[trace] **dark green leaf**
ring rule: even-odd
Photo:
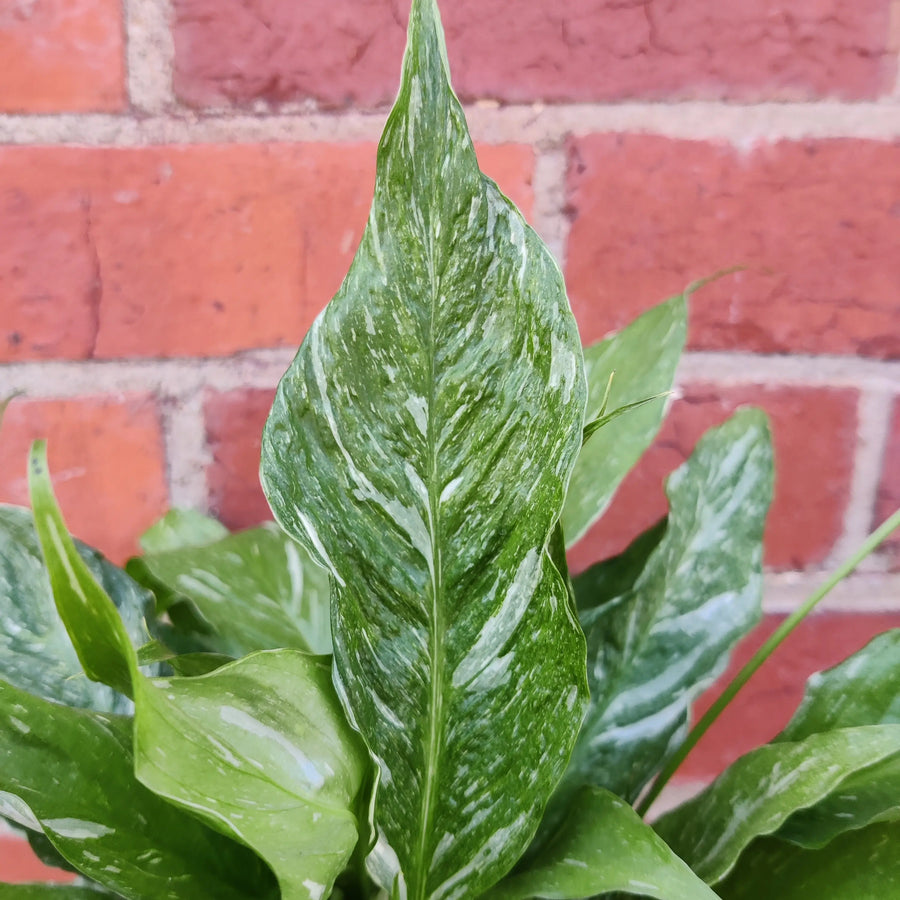
[[[757,840],[744,855],[728,879],[716,888],[723,900],[758,900],[769,897],[779,900],[897,900],[900,896],[900,825],[893,823],[874,825],[841,835],[821,850],[805,850],[772,838]]]
[[[604,403],[613,410],[641,403],[654,395],[663,395],[671,389],[679,359],[685,345],[687,322],[687,303],[684,296],[677,296],[647,312],[619,333],[587,348],[584,353],[589,393],[587,412],[589,421],[597,417]],[[563,529],[569,546],[575,543],[603,513],[622,480],[657,434],[665,412],[665,399],[660,397],[610,421],[587,441],[580,454],[572,476],[562,516]]]
[[[266,525],[199,546],[190,546],[146,555],[130,571],[152,589],[164,584],[166,590],[164,606],[179,598],[189,600],[215,636],[215,645],[219,652],[236,658],[260,649],[297,648],[324,655],[331,652],[328,575],[320,566],[312,562],[305,550],[274,525]]]
[[[714,783],[696,797],[659,819],[655,824],[657,831],[700,877],[712,885],[728,874],[743,851],[755,838],[777,832],[792,813],[818,803],[829,796],[851,775],[900,754],[900,725],[878,725],[844,729],[812,735],[799,742],[770,744],[749,753],[730,766]]]
[[[215,519],[192,510],[173,509],[168,512],[140,537],[140,544],[144,554],[154,554],[191,547],[201,547],[227,537],[229,530]]]
[[[160,799],[136,781],[133,770],[130,718],[58,706],[0,681],[0,813],[28,830],[42,830],[59,852],[85,875],[133,900],[212,900],[270,896],[275,885],[270,873],[253,854]]]
[[[637,815],[629,805],[609,792],[595,788],[585,788],[576,796],[563,827],[553,842],[526,866],[504,880],[487,894],[487,900],[526,900],[533,897],[560,900],[583,898],[614,891],[666,900],[715,900],[716,894],[695,875]]]
[[[158,794],[194,813],[212,826],[250,846],[269,864],[277,876],[284,900],[326,898],[358,841],[357,823],[352,810],[365,772],[365,752],[347,724],[331,685],[331,667],[326,661],[295,650],[260,652],[196,678],[142,679],[136,685],[136,771],[140,780]]]
[[[88,887],[65,884],[8,884],[0,882],[0,900],[102,900],[106,898],[118,896],[108,892]]]
[[[746,409],[703,437],[690,459],[667,482],[670,518],[639,538],[622,556],[595,566],[574,580],[579,613],[588,641],[588,672],[592,695],[590,708],[570,764],[544,825],[547,834],[566,813],[568,797],[583,784],[596,784],[633,801],[686,731],[691,703],[725,666],[729,651],[759,618],[762,575],[762,531],[772,491],[772,451],[766,420],[760,412]]]
[[[89,681],[84,673],[55,606],[50,583],[31,515],[28,510],[10,506],[0,506],[0,678],[34,694],[69,705],[105,711],[128,712],[132,706],[125,697],[106,686]],[[93,574],[104,586],[118,608],[131,641],[142,644],[148,636],[143,621],[144,610],[152,602],[150,596],[121,570],[109,563],[96,552],[76,542],[77,553]]]
[[[460,104],[450,88],[445,48],[435,0],[414,0],[400,93],[380,144],[374,203],[360,248],[339,294],[315,322],[279,389],[263,440],[262,481],[276,517],[332,573],[336,674],[346,708],[377,761],[380,773],[373,809],[378,838],[369,866],[379,883],[412,899],[474,897],[507,871],[525,848],[570,752],[586,699],[584,641],[568,600],[566,583],[546,551],[581,440],[586,395],[578,336],[557,265],[516,209],[479,170]]]

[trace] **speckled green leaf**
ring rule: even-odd
[[[715,888],[724,900],[760,900],[767,897],[776,900],[900,900],[900,823],[873,825],[860,830],[845,833],[820,850],[805,850],[772,838],[759,840],[745,853],[729,878]]]
[[[80,871],[127,898],[135,900],[244,900],[248,897],[273,897],[274,881],[268,871],[252,853],[159,798],[136,781],[132,763],[132,722],[130,718],[59,706],[0,681],[0,813],[27,829],[42,830],[59,852]]]
[[[574,579],[580,617],[587,636],[591,705],[570,764],[544,825],[545,834],[566,813],[568,798],[581,784],[596,784],[632,801],[664,762],[667,754],[686,731],[691,703],[723,669],[731,649],[759,618],[762,575],[762,531],[772,492],[772,449],[765,416],[756,410],[743,410],[702,438],[691,458],[668,479],[669,518],[637,540],[622,556],[595,566]]]
[[[526,866],[504,880],[488,893],[486,900],[527,900],[532,897],[559,900],[590,897],[614,891],[666,900],[715,900],[716,894],[681,861],[627,803],[609,792],[595,788],[585,788],[575,797],[564,826],[554,841]]]
[[[136,685],[136,773],[143,784],[227,834],[255,849],[277,875],[283,900],[318,900],[329,895],[333,882],[347,862],[358,840],[357,822],[352,812],[365,770],[365,752],[349,729],[331,684],[331,666],[325,661],[296,650],[258,652],[201,677],[143,680]]]
[[[229,536],[229,530],[215,519],[193,510],[171,509],[138,539],[144,554],[154,554],[191,547],[201,547]]]
[[[378,839],[369,864],[379,883],[412,899],[471,897],[497,880],[522,852],[570,752],[586,697],[584,640],[568,601],[566,584],[546,552],[581,440],[586,395],[579,339],[557,264],[515,208],[479,170],[462,111],[450,87],[445,49],[435,0],[414,0],[400,92],[380,142],[374,203],[360,248],[340,292],[314,324],[279,388],[263,439],[262,483],[278,520],[332,572],[336,676],[345,706],[377,761],[380,775],[373,808]]]
[[[712,885],[726,876],[745,849],[755,838],[777,832],[794,811],[812,806],[828,797],[851,775],[895,756],[900,752],[900,725],[891,724],[842,729],[811,735],[803,740],[766,745],[746,755],[733,764],[711,785],[697,796],[659,819],[654,826],[658,832],[700,877]]]
[[[34,694],[69,705],[103,711],[126,712],[132,707],[129,700],[107,686],[90,681],[84,674],[74,648],[56,609],[47,572],[30,511],[13,506],[0,506],[0,678]],[[106,561],[99,553],[76,541],[77,552],[93,574],[103,585],[118,608],[131,641],[139,645],[148,639],[142,615],[153,599],[124,572]]]
[[[603,401],[613,372],[606,408],[612,411],[670,391],[686,338],[687,320],[687,302],[685,296],[678,296],[648,311],[619,333],[584,349],[589,396],[587,407],[587,418],[595,417]],[[569,546],[575,543],[604,512],[622,480],[657,434],[665,412],[666,399],[660,398],[633,409],[611,421],[591,436],[580,453],[573,473],[562,516],[563,529]]]
[[[148,554],[132,562],[129,571],[149,587],[165,586],[164,606],[183,599],[190,601],[213,632],[216,650],[236,658],[261,649],[296,648],[323,655],[331,652],[328,574],[312,561],[306,551],[273,524],[227,536],[201,546],[188,546]]]

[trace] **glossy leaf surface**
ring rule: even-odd
[[[771,897],[781,900],[896,900],[900,895],[900,824],[874,824],[864,829],[844,833],[822,850],[805,850],[772,838],[761,839],[751,846],[729,878],[715,889],[724,900],[754,900]]]
[[[325,898],[349,858],[357,841],[357,823],[352,811],[365,769],[365,752],[349,729],[331,685],[331,666],[325,661],[295,650],[260,652],[196,678],[142,680],[136,687],[136,771],[139,779],[157,793],[202,818],[205,822],[255,849],[276,873],[284,900]]]
[[[669,519],[640,537],[622,556],[595,566],[574,580],[579,613],[588,641],[588,672],[592,695],[589,711],[563,782],[551,808],[547,828],[566,813],[568,795],[584,784],[596,784],[632,801],[662,764],[673,743],[685,734],[692,700],[722,671],[732,647],[754,625],[760,614],[762,532],[772,490],[772,450],[765,417],[756,410],[743,410],[702,438],[691,458],[668,479]]]
[[[125,697],[105,685],[92,682],[85,676],[75,650],[56,609],[48,575],[31,514],[27,509],[0,505],[0,678],[34,694],[68,705],[105,711],[128,712],[132,706]],[[121,570],[106,561],[102,555],[75,541],[75,550],[96,579],[102,584],[118,608],[131,642],[142,643],[147,639],[142,614],[152,598]]]
[[[488,900],[526,900],[533,897],[560,900],[591,897],[613,891],[665,900],[715,900],[716,894],[694,874],[638,816],[628,804],[609,792],[595,788],[585,788],[577,795],[566,819],[565,825],[551,845],[546,848],[526,867],[507,878],[487,895]]]
[[[201,547],[229,536],[229,530],[215,519],[192,510],[173,509],[168,512],[144,533],[139,540],[142,549],[145,554],[153,554],[190,547]]]
[[[660,818],[654,826],[663,839],[708,883],[714,884],[728,874],[745,848],[756,838],[776,832],[795,811],[812,806],[828,797],[851,775],[890,758],[900,752],[900,725],[878,725],[844,729],[812,735],[801,741],[765,745],[739,759],[705,790],[696,797]]]
[[[648,311],[620,332],[585,349],[584,354],[588,388],[587,416],[589,420],[596,415],[605,399],[608,410],[622,408],[670,390],[686,339],[687,321],[686,297],[678,296]],[[568,546],[573,545],[604,512],[621,482],[658,433],[666,407],[665,398],[658,398],[608,422],[587,441],[579,456],[573,473],[562,516],[563,528]]]
[[[584,422],[585,388],[579,339],[557,264],[515,208],[479,170],[460,104],[450,88],[443,34],[434,0],[414,0],[400,92],[380,143],[374,203],[362,243],[339,294],[316,321],[279,388],[263,439],[262,481],[277,519],[332,572],[336,671],[345,706],[380,767],[373,814],[379,838],[369,863],[379,883],[411,898],[474,897],[508,870],[528,843],[550,792],[564,767],[583,714],[586,693],[583,638],[568,601],[566,583],[546,553],[549,538],[560,512]]]
[[[58,706],[0,681],[0,813],[27,829],[42,830],[59,852],[80,871],[127,898],[171,900],[243,900],[248,896],[271,897],[275,879],[253,854],[160,799],[135,780],[132,755],[132,721],[128,718]]]
[[[234,657],[265,649],[294,648],[321,654],[331,653],[328,574],[312,561],[306,551],[273,524],[227,536],[201,546],[187,546],[145,555],[132,570],[139,579],[146,571],[148,586],[164,585],[168,596],[166,604],[184,598],[190,601],[213,632],[218,651]]]

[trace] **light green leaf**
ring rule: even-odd
[[[711,785],[697,796],[655,822],[655,829],[700,877],[712,885],[728,874],[745,848],[757,837],[777,832],[794,811],[812,806],[830,796],[848,776],[895,756],[900,752],[900,725],[878,725],[844,729],[812,735],[796,743],[785,742],[763,746],[739,759]]]
[[[373,811],[378,838],[368,866],[380,884],[413,900],[477,896],[509,869],[528,843],[552,788],[562,773],[583,714],[586,695],[584,641],[568,600],[566,583],[546,552],[581,441],[586,393],[577,331],[557,264],[515,208],[479,170],[459,102],[450,88],[445,48],[435,0],[414,0],[400,92],[380,143],[374,203],[360,248],[340,292],[312,327],[279,389],[263,438],[262,482],[277,519],[328,568],[333,578],[332,612],[337,678],[342,700],[380,768]]]
[[[715,900],[717,895],[681,861],[627,803],[609,792],[595,788],[585,788],[577,795],[562,828],[554,841],[525,867],[508,877],[486,895],[486,900],[526,900],[531,897],[552,900],[589,897],[613,891],[666,900]]]
[[[229,532],[226,527],[213,518],[190,509],[173,509],[168,512],[144,533],[139,540],[140,545],[145,554],[153,554],[190,547],[201,547],[227,537]]]
[[[874,825],[841,835],[821,850],[805,850],[772,838],[757,840],[744,855],[728,879],[716,888],[723,900],[758,900],[771,897],[780,900],[898,900],[900,894],[900,825],[893,823]]]
[[[59,852],[80,871],[123,896],[135,900],[246,900],[247,896],[273,897],[275,879],[253,854],[165,802],[137,782],[133,770],[131,743],[132,722],[128,718],[59,706],[0,681],[0,813],[26,829],[42,830]]]
[[[56,609],[48,576],[30,511],[16,507],[0,505],[0,678],[34,694],[68,705],[105,711],[128,712],[132,708],[129,700],[109,687],[89,681],[84,674],[76,653]],[[102,583],[118,608],[130,640],[140,644],[148,638],[142,615],[153,598],[121,570],[109,563],[99,553],[75,541],[76,552],[96,578]]]
[[[365,770],[365,752],[349,729],[331,685],[331,667],[327,662],[296,650],[259,652],[200,677],[142,680],[136,687],[136,771],[139,779],[155,792],[202,818],[205,822],[255,849],[276,873],[284,900],[327,897],[357,843],[357,823],[352,810]]]
[[[678,362],[685,344],[687,325],[686,295],[679,295],[651,309],[617,334],[585,349],[584,353],[589,393],[587,415],[589,420],[596,417],[605,399],[608,407],[614,410],[644,401],[651,396],[666,394],[672,387]],[[584,444],[573,472],[562,516],[567,545],[572,546],[604,512],[621,482],[656,436],[662,422],[666,406],[665,398],[661,396],[610,421]]]
[[[593,697],[568,770],[550,808],[543,830],[546,836],[566,813],[569,796],[583,784],[602,786],[633,801],[687,729],[690,705],[723,669],[731,649],[759,618],[762,575],[762,532],[772,490],[772,449],[765,416],[756,410],[744,410],[704,436],[690,458],[667,482],[670,518],[642,536],[623,555],[589,569],[575,579],[575,591],[588,643],[588,675]]]
[[[181,599],[189,600],[215,635],[215,646],[220,652],[237,658],[261,649],[296,648],[323,655],[331,652],[328,574],[312,561],[306,551],[274,525],[265,526],[234,534],[202,546],[189,546],[146,555],[130,564],[131,573],[149,587],[165,586],[164,608]]]

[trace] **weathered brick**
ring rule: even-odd
[[[140,149],[0,148],[0,232],[11,235],[0,256],[0,361],[45,358],[101,358],[227,355],[248,348],[297,345],[317,312],[338,288],[350,264],[368,214],[374,182],[375,145],[178,145]],[[483,166],[527,213],[532,205],[533,150],[523,145],[479,147]]]
[[[114,111],[122,109],[126,104],[122,6],[119,0],[14,0],[0,9],[0,112],[23,113]]]
[[[770,740],[787,724],[802,698],[806,680],[813,673],[833,666],[860,649],[879,633],[900,626],[900,613],[870,614],[836,613],[819,613],[805,620],[757,673],[701,741],[686,761],[678,776],[685,779],[710,780],[741,755]],[[759,628],[738,647],[727,672],[698,703],[694,711],[696,719],[702,715],[730,680],[781,622],[783,617],[767,616]]]
[[[136,394],[66,400],[15,399],[6,411],[0,432],[0,502],[28,505],[26,456],[33,440],[47,438],[50,471],[63,514],[72,532],[119,563],[137,551],[136,538],[168,508],[168,496],[159,410],[152,395]]]
[[[675,401],[658,439],[624,481],[613,502],[601,520],[571,552],[570,563],[576,572],[596,561],[622,551],[633,538],[666,514],[667,505],[662,486],[665,477],[685,460],[704,431],[721,422],[740,405],[756,405],[768,411],[772,424],[776,466],[775,498],[769,516],[765,535],[767,564],[778,569],[802,569],[823,561],[842,532],[843,517],[849,496],[855,446],[857,393],[852,390],[750,386],[731,388],[691,385],[685,387],[682,399]]]
[[[207,471],[207,479],[211,512],[229,528],[238,529],[249,527],[271,519],[272,515],[259,482],[261,433],[274,397],[274,390],[238,390],[229,392],[210,392],[205,401],[204,408],[208,446],[212,456],[212,462]]]
[[[442,7],[455,86],[464,99],[491,97],[507,102],[688,98],[752,100],[756,99],[872,98],[890,88],[896,62],[888,47],[890,0],[805,0],[782,10],[767,0],[621,3],[617,0],[519,0],[511,17],[508,0],[457,0]],[[409,0],[197,0],[175,0],[176,86],[179,97],[196,106],[310,100],[327,107],[384,105],[395,97]]]
[[[721,144],[632,135],[597,135],[570,142],[568,192],[572,225],[567,258],[567,275],[574,308],[586,341],[595,339],[667,296],[680,292],[689,282],[737,264],[748,269],[721,279],[693,296],[690,344],[698,349],[744,349],[767,353],[849,353],[882,358],[900,357],[900,295],[900,253],[900,143],[846,139],[763,144],[749,150]]]
[[[44,866],[32,851],[26,840],[15,836],[0,834],[0,883],[9,883],[13,884],[35,882],[71,883],[77,877],[72,873]]]
[[[874,529],[900,508],[900,399],[895,401],[877,497],[875,516],[872,526]],[[892,568],[900,570],[900,531],[896,531],[884,542],[882,551]]]

